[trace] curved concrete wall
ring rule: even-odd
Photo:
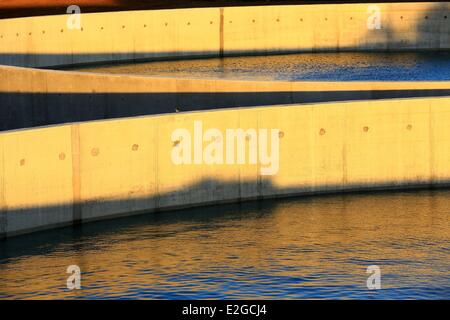
[[[185,113],[81,123],[29,130],[12,131],[0,134],[0,232],[3,236],[18,234],[40,229],[140,212],[162,210],[215,203],[320,192],[443,185],[450,181],[450,98],[426,98],[315,104],[301,106],[281,106]],[[174,164],[171,153],[184,141],[172,136],[174,130],[184,128],[192,132],[196,121],[202,121],[203,130],[215,128],[221,133],[230,128],[279,129],[279,171],[274,175],[268,176],[261,173],[262,164]]]
[[[450,2],[430,3],[415,3],[377,4],[380,14],[381,29],[368,30],[367,21],[373,18],[374,12],[369,9],[370,4],[310,5],[209,8],[118,12],[85,14],[81,15],[81,29],[69,30],[67,26],[68,15],[35,17],[0,20],[0,64],[37,67],[54,66],[111,61],[224,55],[339,50],[385,50],[450,49]]]
[[[154,114],[172,113],[177,109],[182,112],[189,111],[222,108],[335,101],[438,96],[450,96],[450,81],[426,82],[351,82],[261,81],[238,81],[203,79],[186,79],[107,75],[34,69],[0,66],[0,131],[13,129],[71,122]]]

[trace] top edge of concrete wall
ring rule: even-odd
[[[7,66],[0,65],[0,75],[3,80],[0,84],[0,93],[11,93],[18,92],[47,94],[64,93],[188,93],[210,92],[212,93],[227,92],[233,93],[244,92],[316,92],[331,91],[392,90],[403,90],[450,89],[450,81],[294,81],[282,80],[278,81],[254,80],[212,79],[142,76],[136,75],[107,74],[76,71],[70,71],[39,69],[23,67]]]
[[[43,16],[0,20],[0,64],[33,67],[51,67],[119,61],[131,61],[212,57],[235,55],[335,51],[385,51],[450,50],[450,2],[421,2],[417,3],[396,3],[356,4],[293,5],[226,7],[109,12],[68,15]]]
[[[280,112],[294,108],[299,106],[299,104],[278,104],[276,105],[264,105],[252,107],[234,107],[223,109],[218,109],[200,110],[188,111],[180,113],[152,114],[119,118],[115,118],[99,119],[87,121],[68,122],[60,124],[53,124],[36,127],[32,127],[0,131],[0,137],[19,134],[23,132],[37,133],[56,128],[65,128],[77,125],[89,125],[115,123],[121,122],[138,121],[141,119],[148,119],[152,118],[161,119],[169,119],[175,116],[180,115],[186,116],[193,115],[197,115],[201,118],[209,115],[226,114],[233,111],[242,111],[257,112],[265,110],[279,109]],[[435,102],[443,101],[445,102],[450,99],[450,96],[424,97],[419,97],[391,98],[372,100],[372,99],[352,101],[354,100],[340,101],[324,101],[300,104],[304,108],[312,108],[316,107],[321,108],[350,105],[365,104],[372,104],[375,106],[385,103],[395,103],[399,104],[403,101],[407,104],[413,103],[420,105],[431,100]]]
[[[386,82],[362,81],[349,82],[305,81],[249,81],[218,79],[198,79],[147,77],[130,75],[126,76],[65,71],[44,70],[31,68],[0,66],[0,131],[7,131],[22,128],[88,121],[100,119],[119,118],[160,114],[218,109],[275,105],[300,104],[304,105],[313,102],[369,100],[404,98],[450,96],[450,81],[410,81],[402,82],[390,81]]]
[[[395,0],[391,1],[376,0],[369,2],[365,2],[356,0],[344,1],[303,1],[299,0],[288,2],[290,1],[276,0],[271,2],[254,0],[253,2],[242,1],[229,1],[225,0],[212,3],[209,1],[200,1],[188,3],[181,0],[177,4],[177,1],[171,1],[170,5],[166,4],[162,5],[156,5],[153,3],[147,3],[137,6],[132,4],[133,1],[127,1],[126,5],[116,4],[108,6],[95,5],[95,0],[91,0],[91,3],[82,3],[78,6],[84,8],[84,14],[93,14],[119,12],[154,11],[192,9],[223,8],[264,7],[299,6],[329,6],[340,5],[338,6],[357,5],[386,4],[406,4],[437,3],[446,1]],[[74,3],[66,0],[53,1],[53,6],[48,5],[44,6],[40,2],[49,0],[40,0],[36,1],[28,0],[22,0],[22,2],[29,1],[29,5],[20,5],[10,6],[0,3],[0,19],[16,19],[34,17],[41,17],[62,15],[66,14],[67,8]]]
[[[349,10],[351,11],[360,8],[366,9],[371,6],[388,7],[395,10],[400,9],[410,9],[407,11],[417,11],[417,6],[422,6],[439,5],[440,10],[446,7],[450,10],[450,1],[439,1],[395,2],[383,1],[385,2],[355,3],[343,3],[307,4],[285,4],[263,5],[222,6],[215,6],[176,8],[139,9],[117,11],[83,12],[82,6],[80,6],[81,11],[80,14],[83,17],[95,17],[124,15],[135,14],[158,13],[182,13],[199,10],[203,11],[208,10],[225,11],[238,10],[257,10],[264,9],[268,11],[275,10],[281,10],[297,8],[307,11],[313,11],[317,9],[338,9],[344,11]],[[5,21],[14,22],[12,21],[27,22],[34,20],[65,18],[74,14],[64,12],[59,14],[51,14],[47,15],[15,17],[0,19],[0,22]]]

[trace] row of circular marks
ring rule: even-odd
[[[65,29],[63,28],[59,30],[60,33],[64,33]],[[1,34],[0,35],[0,39],[6,38],[5,37],[5,35]],[[448,19],[448,15],[444,15],[442,19]],[[281,22],[280,18],[276,18],[275,22]],[[256,23],[257,19],[252,19],[252,23]],[[190,26],[192,22],[186,22],[186,25]],[[143,24],[143,28],[147,28],[148,26],[147,24]],[[126,25],[122,25],[121,27],[122,29],[126,29]],[[100,29],[98,30],[102,30],[106,29],[102,26],[98,28]],[[304,20],[303,18],[299,18],[300,23],[301,22],[305,21]],[[164,26],[168,26],[169,24],[170,23],[166,22],[165,21]],[[425,16],[424,19],[427,20],[429,19],[429,16]],[[46,33],[46,30],[42,30],[41,33],[44,34]],[[15,36],[18,37],[20,36],[20,33],[16,33]],[[328,21],[328,17],[326,17],[322,19],[326,20],[324,21]],[[405,16],[400,16],[400,19],[403,20]],[[230,20],[228,22],[229,24],[234,23],[232,22],[234,21]],[[82,26],[80,30],[80,31],[84,31],[85,30]],[[28,32],[28,35],[31,36],[33,32]],[[209,24],[214,24],[214,21],[210,21]],[[349,20],[353,20],[353,17],[349,17]]]
[[[100,149],[96,147],[91,149],[91,156],[95,157],[99,155],[100,153]],[[138,151],[139,149],[139,145],[134,143],[131,147],[132,152],[133,151]],[[65,160],[67,156],[63,152],[58,155],[60,161],[61,160]],[[326,129],[322,127],[319,131],[319,135],[323,136],[324,135],[326,134]],[[22,158],[19,162],[19,166],[24,166],[27,160],[23,159]],[[367,126],[362,127],[362,131],[366,133],[371,129]],[[409,124],[405,127],[408,131],[412,130],[412,126],[413,125]],[[279,137],[282,138],[285,136],[285,132],[280,131],[279,133]],[[179,141],[176,141],[173,145],[175,148],[179,143]]]
[[[323,136],[324,134],[325,136],[326,132],[325,128],[321,128],[319,131],[319,135]],[[362,131],[366,133],[369,132],[370,128],[371,127],[365,126],[362,129]],[[413,125],[409,124],[406,126],[406,130],[410,131],[411,129],[412,131],[412,126]]]
[[[100,153],[100,149],[98,148],[92,148],[91,151],[91,155],[94,157],[98,156]],[[59,160],[63,161],[64,160],[66,159],[66,154],[63,152],[61,152],[58,156]],[[134,144],[131,146],[131,150],[134,151],[138,151],[139,147],[139,145],[138,144]],[[26,159],[22,158],[24,159],[20,159],[19,164],[20,166],[24,166],[26,163]]]

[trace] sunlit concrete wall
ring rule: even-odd
[[[61,225],[113,217],[119,215],[233,201],[325,192],[398,188],[445,185],[450,181],[450,133],[450,98],[439,98],[386,100],[314,104],[302,106],[281,106],[184,113],[80,123],[29,130],[10,131],[0,134],[0,233],[5,236]],[[175,165],[172,160],[172,151],[180,146],[180,140],[174,141],[171,136],[174,130],[184,128],[193,133],[194,121],[202,121],[204,131],[214,127],[222,132],[233,128],[279,129],[279,171],[274,175],[261,175],[261,164],[187,164]]]
[[[81,29],[68,30],[67,25],[68,15],[35,17],[0,20],[0,64],[37,67],[77,64],[110,61],[203,56],[215,56],[240,54],[340,50],[383,50],[450,49],[450,2],[430,3],[413,3],[377,4],[375,8],[365,4],[315,5],[208,8],[139,11],[81,14]],[[379,8],[381,29],[369,29],[367,23],[376,17]]]
[[[187,79],[106,75],[87,73],[71,72],[4,66],[0,66],[0,127],[0,131],[62,123],[153,114],[173,113],[176,109],[181,112],[222,108],[335,101],[360,100],[394,98],[442,96],[450,96],[450,81],[424,82],[331,82],[285,81],[242,81],[203,79]]]

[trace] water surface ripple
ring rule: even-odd
[[[450,191],[444,190],[307,197],[274,201],[264,201],[144,215],[94,223],[13,238],[0,242],[0,298],[88,298],[97,299],[116,298],[125,299],[146,298],[157,299],[218,298],[223,299],[263,298],[290,299],[295,298],[450,299]],[[66,287],[67,267],[73,264],[80,266],[82,273],[82,291],[69,291]],[[379,265],[382,273],[382,290],[371,291],[366,288],[366,268],[370,265]]]
[[[128,74],[150,76],[163,76],[189,78],[200,78],[254,80],[285,80],[289,81],[300,80],[345,81],[439,81],[450,80],[450,52],[441,51],[439,52],[425,52],[355,53],[351,52],[331,53],[308,53],[281,55],[219,58],[156,62],[151,62],[90,67],[78,69],[82,71],[118,74]]]

